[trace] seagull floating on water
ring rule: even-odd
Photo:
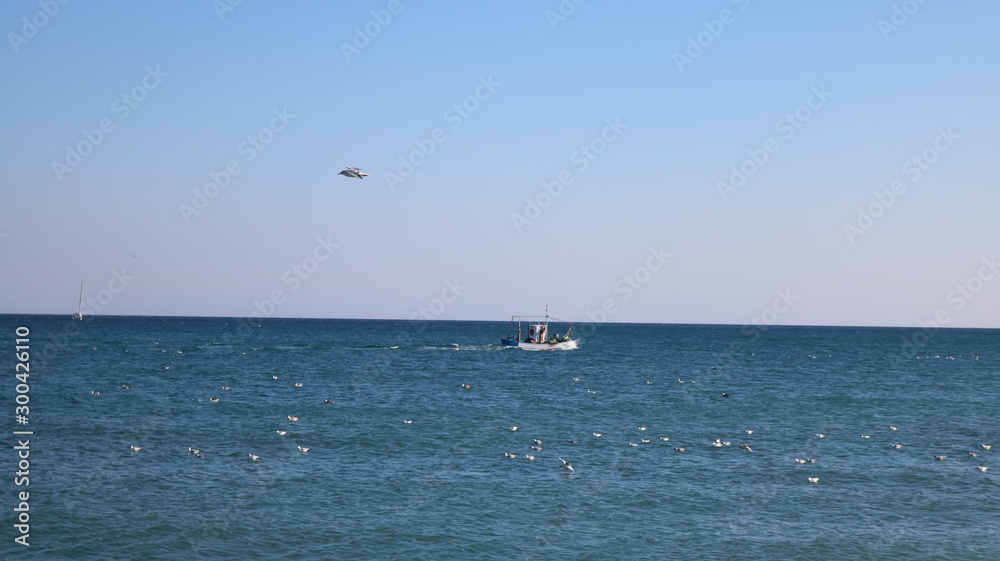
[[[747,429],[749,430],[744,430],[744,433],[748,435],[752,435],[754,432],[754,430],[753,430]]]
[[[305,453],[309,452],[310,448],[308,447],[304,447],[299,445],[297,447],[300,452]]]
[[[342,175],[352,178],[362,179],[369,174],[362,172],[359,168],[353,167],[347,167],[342,171],[337,174]]]
[[[277,434],[283,436],[287,434],[287,430],[281,430],[280,429],[276,430],[276,432]]]
[[[248,453],[248,459],[251,461],[258,461],[260,457],[259,455],[251,454]]]
[[[533,444],[537,445],[541,445],[543,442],[542,440],[538,439],[533,439]]]
[[[902,448],[902,444],[891,444],[890,446],[893,448],[898,450]]]
[[[191,447],[188,447],[188,453],[191,454],[198,454],[202,451],[199,449],[195,449]]]
[[[530,461],[531,461],[535,460],[535,456],[533,455],[525,455],[525,458]]]
[[[938,461],[942,461],[948,458],[948,456],[946,455],[936,455],[935,454],[934,459]]]
[[[531,447],[530,445],[530,449],[534,451],[541,451],[543,447],[539,446],[532,445]]]
[[[133,453],[140,452],[138,451],[142,450],[142,447],[131,445],[130,448]]]
[[[827,435],[822,433],[818,433],[814,435],[818,438],[825,438],[826,436]]]
[[[890,424],[889,428],[894,431],[898,430],[898,427],[896,426],[891,426]]]
[[[287,416],[287,419],[294,422],[299,420],[299,417],[297,416]]]
[[[811,483],[818,483],[819,481],[819,477],[809,477],[808,480]]]
[[[519,427],[517,426],[511,426],[510,425],[509,430],[513,431],[517,431]]]
[[[658,437],[661,441],[665,442],[670,440],[670,437],[665,437],[662,436]]]
[[[505,457],[509,458],[513,458],[517,457],[518,454],[516,453],[504,453]]]
[[[685,452],[686,450],[686,448],[682,447],[676,447],[675,446],[674,451],[679,453],[681,452]]]
[[[984,450],[988,450],[987,451],[991,450],[992,446],[993,445],[981,444],[980,443],[980,447]]]
[[[988,467],[986,466],[977,466],[977,469],[982,472],[986,472],[988,469]]]

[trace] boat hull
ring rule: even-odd
[[[504,338],[500,340],[502,345],[519,348],[524,350],[535,351],[570,350],[578,349],[578,345],[576,340],[572,340],[555,343],[526,343]]]

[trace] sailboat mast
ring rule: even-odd
[[[82,320],[82,297],[84,285],[84,281],[81,281],[80,294],[79,292],[78,308],[76,316]]]

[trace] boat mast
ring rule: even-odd
[[[82,316],[81,311],[82,313],[82,296],[84,285],[84,281],[81,281],[81,285],[80,290],[78,304],[78,310],[77,314]]]
[[[549,329],[548,331],[549,323],[549,317],[548,306],[546,303],[545,308],[545,324],[544,329],[545,341],[541,342],[546,342],[549,337]]]

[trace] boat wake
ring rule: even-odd
[[[421,349],[428,350],[466,351],[494,351],[503,350],[504,346],[495,344],[477,345],[464,345],[457,343],[450,343],[452,344],[442,346],[440,345],[426,345],[421,347]]]

